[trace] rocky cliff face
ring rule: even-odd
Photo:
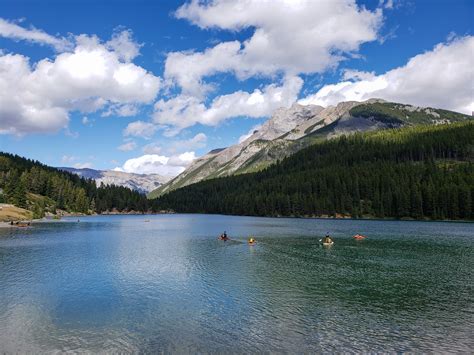
[[[98,187],[102,182],[106,185],[112,185],[123,186],[146,194],[158,188],[170,179],[157,174],[135,174],[116,171],[88,169],[80,169],[65,167],[58,168],[59,169],[73,173],[86,178],[95,180]]]
[[[295,104],[289,108],[281,108],[275,111],[272,117],[243,142],[224,149],[215,150],[198,159],[178,176],[149,194],[150,199],[181,187],[206,179],[261,170],[276,161],[294,153],[320,139],[328,139],[345,134],[373,130],[394,128],[412,124],[432,124],[447,123],[471,118],[468,116],[449,111],[386,102],[379,99],[371,99],[364,102],[349,101],[325,108],[320,106]]]

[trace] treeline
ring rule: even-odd
[[[103,185],[97,187],[93,180],[82,178],[76,175],[46,166],[36,161],[26,159],[19,156],[0,152],[0,188],[4,191],[0,195],[0,202],[10,203],[20,207],[30,209],[35,213],[35,217],[41,217],[45,211],[53,212],[57,209],[73,212],[89,213],[94,212],[99,213],[113,210],[146,212],[152,207],[145,195],[124,187]],[[46,198],[36,198],[41,196]]]
[[[407,109],[405,105],[401,104],[385,102],[377,102],[375,103],[366,103],[353,107],[349,112],[354,117],[358,117],[371,118],[381,122],[383,122],[394,127],[399,126],[405,123],[414,124],[432,124],[433,119],[448,121],[452,123],[455,122],[469,120],[470,116],[460,113],[446,110],[430,108]]]
[[[474,219],[473,203],[474,193],[474,122],[436,126],[419,126],[352,135],[327,141],[308,147],[261,172],[208,180],[176,190],[157,199],[158,208],[172,209],[178,212],[190,212],[269,216],[335,216],[339,214],[355,217],[438,219]]]

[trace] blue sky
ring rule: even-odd
[[[78,1],[0,0],[0,150],[18,154],[54,166],[92,167],[99,169],[119,168],[125,171],[176,175],[194,158],[212,149],[234,144],[251,129],[266,120],[276,108],[296,103],[329,105],[346,100],[362,100],[372,97],[425,106],[440,107],[469,113],[474,110],[473,95],[474,40],[472,36],[474,2],[459,0],[450,1],[432,0],[354,1],[350,0],[257,2],[248,0],[199,2],[195,1]]]

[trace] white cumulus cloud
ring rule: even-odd
[[[139,55],[141,44],[136,43],[132,38],[133,34],[131,30],[122,30],[124,31],[114,33],[111,40],[110,40],[104,45],[108,48],[112,50],[118,55],[120,59],[126,62],[130,62]]]
[[[351,100],[360,101],[375,97],[391,101],[411,104],[421,106],[428,106],[453,110],[469,114],[474,110],[474,36],[465,36],[448,42],[438,44],[431,50],[411,58],[406,65],[394,69],[380,75],[369,73],[352,72],[352,76],[345,73],[345,78],[354,80],[324,86],[314,94],[299,101],[303,104],[315,104],[325,106],[337,104],[338,102]]]
[[[298,77],[287,77],[281,85],[273,84],[268,85],[262,89],[256,89],[252,92],[239,91],[226,95],[218,96],[207,106],[199,99],[193,96],[181,95],[166,101],[160,99],[155,105],[155,112],[153,116],[153,121],[157,124],[170,126],[172,128],[166,133],[172,135],[177,133],[184,128],[189,127],[197,123],[205,125],[214,126],[229,118],[243,116],[255,118],[270,116],[274,110],[280,107],[288,107],[295,102],[303,84],[303,80]]]
[[[73,51],[61,53],[51,60],[47,58],[31,65],[29,58],[19,54],[0,54],[0,134],[21,134],[54,132],[68,126],[70,111],[92,112],[112,106],[118,114],[128,115],[133,113],[133,106],[152,102],[157,95],[160,85],[160,78],[133,63],[122,60],[125,54],[116,51],[118,47],[111,49],[111,45],[105,45],[95,36],[80,35],[75,38],[75,47]]]
[[[240,42],[236,41],[232,41],[219,44],[202,52],[172,52],[168,54],[165,64],[165,77],[172,81],[175,81],[182,89],[185,94],[197,97],[202,97],[214,87],[210,84],[205,84],[202,79],[203,78],[217,73],[230,71],[234,68],[240,68],[239,63],[241,60],[239,53],[241,46]]]
[[[185,152],[178,155],[167,156],[155,154],[148,154],[135,158],[127,160],[122,167],[117,167],[113,170],[132,173],[143,174],[159,174],[163,176],[173,177],[184,171],[185,169],[196,157],[194,152]]]
[[[196,96],[203,89],[209,89],[202,82],[202,78],[220,72],[231,72],[241,79],[257,75],[272,76],[277,73],[289,75],[320,73],[337,66],[339,62],[357,52],[361,44],[376,40],[383,21],[381,8],[371,12],[362,6],[358,6],[354,0],[300,0],[288,1],[282,0],[268,1],[246,0],[215,0],[207,2],[193,0],[177,9],[176,18],[186,19],[203,29],[213,28],[232,31],[253,29],[252,35],[242,43],[238,41],[224,42],[202,52],[175,52],[168,55],[165,67],[165,77],[174,81],[181,86],[185,94]]]

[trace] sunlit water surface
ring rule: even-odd
[[[0,229],[0,352],[99,351],[143,352],[330,352],[349,351],[398,352],[469,352],[474,348],[474,225],[467,223],[447,223],[257,218],[201,215],[162,215],[158,216],[100,216],[38,224],[29,229]],[[320,246],[319,240],[328,231],[335,237],[335,244],[329,248]],[[225,229],[235,241],[225,242],[215,239]],[[370,237],[360,243],[350,238],[357,232]],[[257,246],[248,246],[245,241],[250,234],[258,239]]]

